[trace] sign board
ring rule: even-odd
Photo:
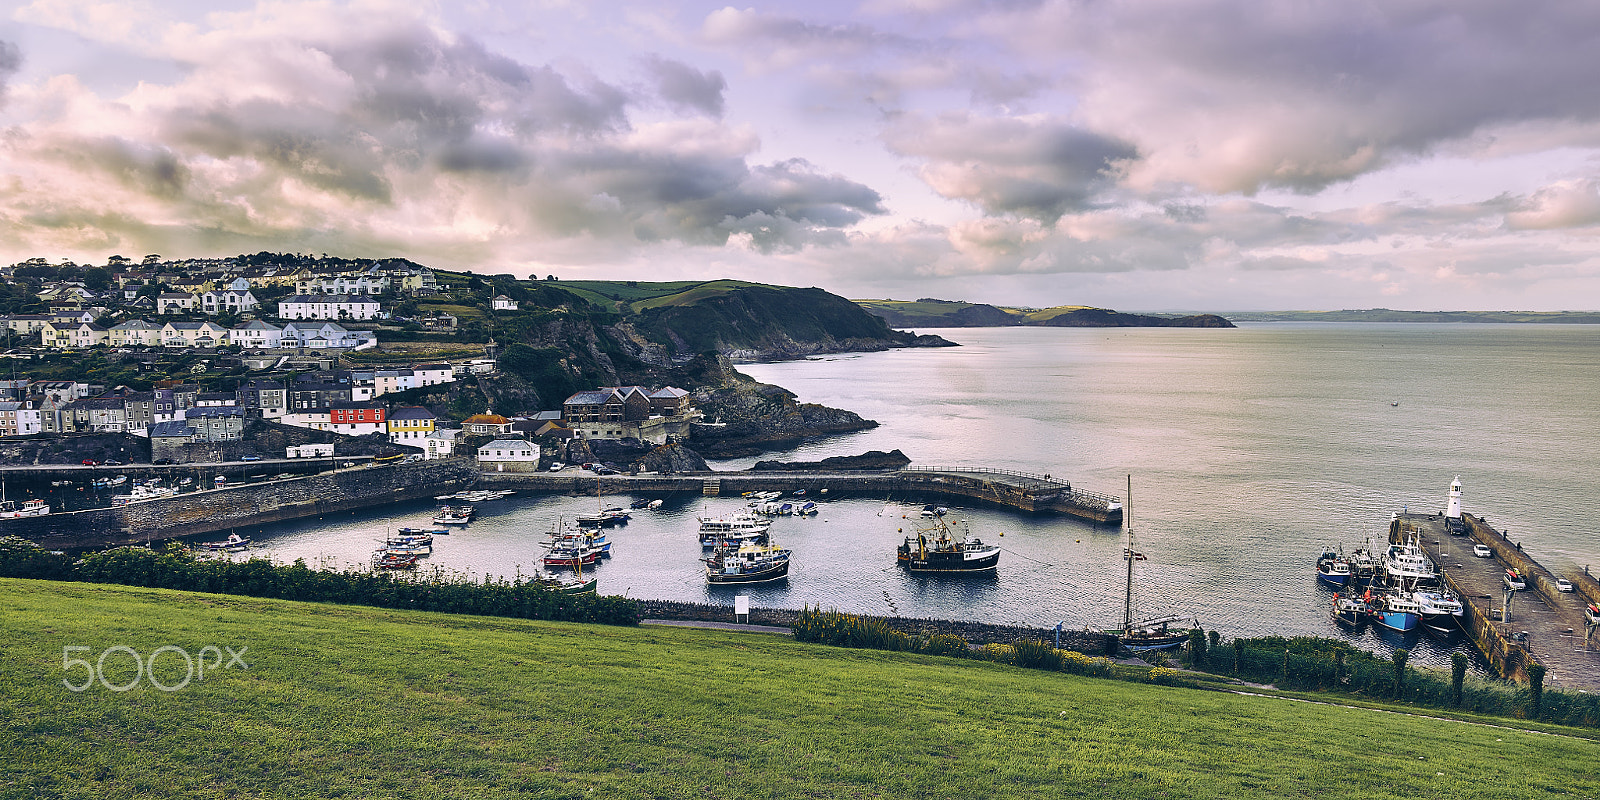
[[[736,595],[735,600],[735,610],[736,622],[741,615],[748,621],[749,609],[749,596],[745,595]]]

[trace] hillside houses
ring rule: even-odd
[[[670,439],[687,437],[690,424],[700,415],[690,404],[688,392],[671,386],[651,391],[639,386],[608,387],[576,393],[564,400],[561,420],[564,426],[586,439],[635,439],[656,444],[666,444]]]

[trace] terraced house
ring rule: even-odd
[[[426,438],[435,430],[436,416],[423,407],[401,407],[390,413],[387,420],[389,440],[395,443],[425,448]]]
[[[609,387],[576,393],[563,402],[562,423],[584,439],[620,439],[631,438],[656,444],[664,444],[674,437],[687,437],[691,423],[699,414],[690,404],[688,392],[669,386],[650,392],[639,386]]]
[[[214,347],[227,342],[228,329],[211,322],[169,322],[161,328],[161,342],[165,347]]]

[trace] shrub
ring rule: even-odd
[[[1022,667],[1055,671],[1059,671],[1061,661],[1059,652],[1050,645],[1038,640],[1019,640],[1012,644],[1015,665]]]
[[[972,657],[971,648],[968,642],[960,636],[940,634],[932,636],[923,642],[920,651],[930,655],[964,658]]]

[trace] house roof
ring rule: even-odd
[[[504,448],[520,447],[531,449],[535,446],[526,440],[520,439],[497,439],[480,446],[480,450],[497,447]]]
[[[394,410],[388,416],[388,420],[423,420],[436,419],[437,417],[425,408],[419,407],[402,407]]]
[[[148,427],[148,433],[151,438],[190,438],[191,433],[184,420],[174,420],[156,423]]]
[[[205,407],[195,407],[187,410],[186,415],[187,419],[222,417],[242,417],[244,412],[242,408],[235,406],[209,406]]]
[[[511,422],[508,418],[499,415],[491,414],[478,414],[466,418],[463,422],[464,425],[505,425]]]
[[[563,405],[587,405],[602,404],[618,396],[614,390],[606,389],[604,390],[593,390],[577,392],[565,400]]]
[[[669,386],[650,393],[648,396],[652,399],[679,399],[688,396],[688,392],[684,390]]]

